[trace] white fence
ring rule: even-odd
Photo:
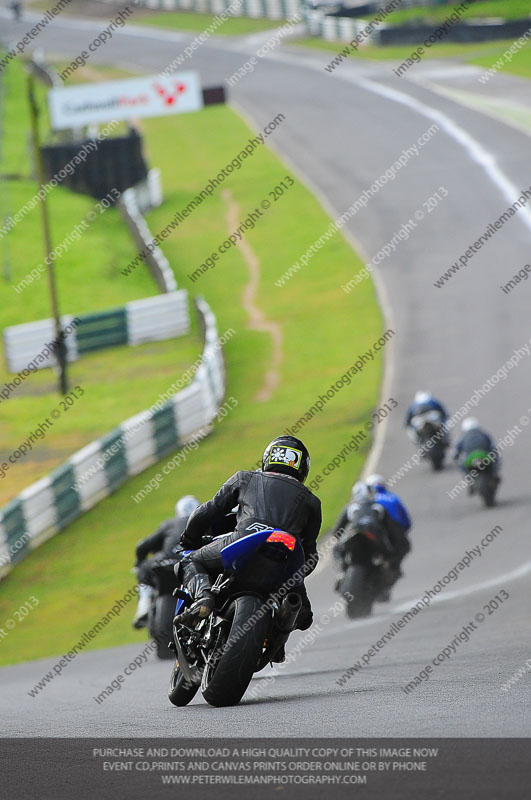
[[[76,317],[62,316],[61,321],[68,361],[74,361],[89,352],[121,344],[133,346],[142,343],[177,337],[187,334],[190,328],[187,290],[177,290],[165,294],[129,302],[123,308],[90,314],[81,314]],[[13,373],[21,373],[56,366],[56,359],[54,345],[57,341],[53,319],[47,319],[8,327],[3,332],[4,350],[8,369]]]
[[[231,8],[231,16],[238,17],[266,18],[275,19],[287,19],[298,15],[305,8],[305,4],[300,0],[241,0],[240,6],[236,6],[236,0],[139,0],[138,5],[154,10],[169,11],[185,11],[217,15]],[[117,5],[124,5],[118,0],[99,0],[108,4]]]
[[[87,510],[114,491],[130,477],[139,473],[158,461],[166,454],[178,450],[193,438],[207,433],[220,407],[225,391],[225,375],[224,362],[215,317],[207,303],[202,299],[197,299],[197,306],[204,325],[204,345],[201,361],[189,385],[165,401],[160,401],[150,408],[129,419],[108,434],[82,448],[52,473],[24,490],[0,512],[0,579],[30,551],[62,529]]]

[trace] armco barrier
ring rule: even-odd
[[[204,344],[201,362],[190,384],[165,402],[161,402],[129,419],[105,436],[81,449],[48,476],[29,486],[0,511],[0,579],[30,551],[61,530],[87,510],[114,491],[130,477],[136,475],[161,459],[164,455],[184,446],[189,441],[208,432],[225,393],[225,370],[215,316],[206,302],[200,298],[196,301],[204,332]]]
[[[350,17],[343,17],[326,15],[323,11],[317,10],[311,10],[306,13],[306,22],[308,31],[311,35],[320,37],[326,40],[350,42],[367,27],[367,21]],[[379,40],[379,34],[376,28],[364,38],[364,44],[376,44]]]
[[[133,237],[139,253],[144,253],[143,257],[149,268],[161,292],[173,292],[177,287],[176,279],[167,259],[158,245],[152,245],[153,237],[142,214],[143,187],[136,187],[127,190],[122,194],[119,205],[125,220]]]
[[[62,330],[66,333],[64,338],[68,361],[74,361],[87,353],[106,348],[122,345],[133,345],[177,337],[188,333],[190,325],[188,305],[188,295],[186,290],[179,290],[156,296],[130,302],[121,308],[88,314],[80,314],[74,318],[70,315],[61,317]],[[21,372],[33,364],[39,369],[55,366],[55,358],[50,344],[55,341],[55,326],[52,318],[8,327],[3,334],[5,356],[8,369],[13,373]]]
[[[269,18],[274,19],[287,19],[297,15],[305,9],[305,3],[301,0],[243,0],[239,6],[235,7],[235,0],[138,0],[137,5],[155,10],[168,11],[174,10],[201,13],[207,13],[215,15],[220,14],[231,7],[231,16],[238,17]],[[99,0],[105,3],[118,6],[124,4],[119,0]]]

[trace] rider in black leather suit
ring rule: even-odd
[[[265,450],[262,461],[262,470],[237,472],[222,486],[213,499],[199,506],[191,516],[181,539],[181,545],[186,549],[199,548],[182,560],[184,582],[195,601],[190,609],[181,615],[181,620],[207,617],[215,604],[211,592],[211,578],[223,570],[221,551],[226,545],[263,527],[274,527],[290,533],[299,540],[304,550],[306,576],[314,569],[318,560],[316,542],[321,524],[321,502],[303,483],[309,473],[310,459],[307,449],[301,441],[291,436],[282,436],[273,440]],[[235,531],[200,548],[202,536],[220,515],[225,515],[237,504]],[[297,627],[304,631],[310,626],[313,618],[310,602],[303,583],[297,589],[302,601],[302,607],[297,620]]]
[[[201,503],[194,497],[190,495],[180,498],[175,507],[175,517],[167,520],[160,525],[154,533],[138,542],[136,549],[136,564],[138,583],[138,603],[132,627],[141,628],[146,626],[152,596],[156,590],[160,593],[171,593],[175,586],[175,576],[173,568],[182,549],[179,544],[190,514]],[[155,554],[148,557],[150,553]]]

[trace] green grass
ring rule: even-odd
[[[153,403],[196,359],[202,348],[198,328],[193,314],[193,335],[173,340],[145,344],[135,348],[119,347],[86,356],[69,367],[70,385],[81,385],[86,393],[54,425],[45,438],[28,456],[14,464],[0,481],[0,507],[33,482],[43,477],[78,449]],[[120,306],[129,301],[158,294],[158,290],[146,267],[138,267],[127,279],[119,272],[136,254],[136,248],[118,210],[110,208],[99,215],[55,264],[61,312],[76,314]],[[0,273],[2,300],[1,327],[47,318],[51,315],[47,277],[45,273],[18,294],[13,287],[44,259],[39,208],[37,204],[0,242],[0,257],[8,259],[9,281]],[[5,152],[0,172],[24,176],[19,180],[2,181],[2,210],[13,214],[34,196],[38,186],[29,176],[31,167],[28,157],[28,116],[23,65],[17,63],[8,67],[6,78]],[[30,375],[8,400],[0,402],[0,464],[4,461],[58,405],[57,378],[50,368]],[[60,185],[48,193],[53,246],[59,244],[95,207],[95,200],[72,192]],[[2,351],[0,362],[0,388],[15,377],[7,370]],[[39,101],[44,108],[44,93],[39,89]]]
[[[499,71],[503,73],[513,74],[522,77],[531,78],[531,47],[528,42],[519,50],[513,54],[509,54],[510,61],[505,62]],[[506,41],[500,42],[496,54],[488,52],[483,55],[477,55],[470,59],[470,62],[488,69],[494,66],[496,60],[502,56],[514,43],[511,39]]]
[[[514,40],[499,40],[501,41],[469,44],[449,43],[439,43],[425,50],[422,59],[441,59],[456,60],[489,68],[514,44]],[[407,59],[415,48],[411,45],[382,47],[371,46],[349,53],[348,57],[358,61],[371,60],[385,60],[401,62]],[[517,75],[524,77],[531,77],[531,47],[528,42],[517,52],[513,55],[512,60],[503,65],[499,72]],[[307,48],[325,51],[336,54],[346,47],[346,43],[342,43],[338,41],[327,41],[317,38],[296,39],[289,43]]]
[[[231,326],[236,332],[224,349],[228,372],[228,395],[237,399],[239,406],[217,425],[213,433],[139,505],[131,499],[162,467],[151,467],[22,561],[0,585],[0,624],[33,594],[41,604],[2,640],[1,664],[67,652],[134,582],[130,570],[135,543],[171,514],[176,498],[188,492],[207,500],[236,469],[254,466],[269,440],[295,422],[350,367],[359,353],[368,349],[384,329],[371,282],[366,281],[348,296],[340,289],[361,266],[358,258],[340,235],[334,238],[282,289],[273,284],[327,228],[330,221],[307,189],[299,181],[273,205],[246,237],[260,259],[261,273],[257,303],[267,317],[281,324],[285,342],[280,385],[269,401],[258,403],[253,399],[263,382],[271,354],[270,336],[249,329],[240,299],[249,271],[239,251],[233,248],[194,285],[186,278],[227,236],[226,208],[219,189],[192,214],[163,245],[182,285],[204,294],[217,314],[220,332]],[[144,122],[149,162],[162,168],[167,207],[151,212],[148,223],[155,233],[242,149],[254,132],[228,107],[216,106],[197,113]],[[382,370],[381,355],[342,389],[300,432],[312,455],[311,476],[319,473],[365,421],[376,403]],[[289,171],[267,148],[261,148],[226,179],[223,189],[230,189],[240,208],[240,220],[259,204]],[[359,472],[370,444],[367,440],[362,450],[347,457],[347,462],[321,485],[325,528],[332,524]],[[131,630],[132,604],[89,645],[98,648],[142,640],[145,636]]]
[[[216,18],[214,15],[197,13],[177,12],[169,12],[156,13],[131,18],[131,24],[144,25],[180,31],[200,32],[207,31]],[[212,31],[212,35],[242,35],[255,33],[281,26],[285,20],[264,19],[245,17],[230,17],[219,25],[216,29]]]
[[[127,24],[143,25],[187,32],[204,32],[217,20],[217,15],[182,11],[161,11],[138,7],[126,20]],[[217,29],[212,31],[212,35],[242,35],[255,33],[274,28],[283,24],[284,20],[276,20],[234,16],[221,23]],[[90,16],[94,19],[100,19],[102,31],[116,15],[112,6],[102,6],[96,15],[94,7],[86,9],[83,0],[72,0],[71,4],[65,8],[64,13],[70,16]],[[55,5],[54,0],[40,0],[32,5],[32,9],[46,11]]]
[[[477,18],[495,17],[509,19],[521,19],[529,17],[531,12],[531,6],[528,0],[480,0],[464,10],[459,12],[461,19],[466,20]],[[443,4],[408,8],[391,12],[385,19],[385,24],[397,26],[418,23],[437,24],[449,17],[455,9],[453,4]],[[375,19],[377,15],[373,14],[362,18],[369,20]]]

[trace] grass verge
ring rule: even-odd
[[[459,13],[461,19],[467,20],[491,18],[512,19],[522,19],[530,17],[530,6],[528,0],[481,0],[474,3],[468,8]],[[451,15],[455,10],[452,3],[413,7],[395,11],[387,15],[385,19],[386,24],[398,26],[420,23],[437,25]],[[378,17],[374,13],[363,18],[370,21]]]
[[[145,344],[135,348],[119,347],[92,354],[72,364],[69,369],[70,386],[82,385],[86,393],[54,425],[26,457],[16,462],[0,480],[0,507],[20,491],[47,474],[75,451],[132,415],[146,408],[194,362],[201,350],[201,337],[194,319],[192,335],[178,339]],[[146,268],[139,268],[126,281],[119,271],[136,255],[135,246],[118,210],[110,208],[93,221],[55,262],[55,267],[61,312],[76,314],[121,306],[128,301],[158,294],[158,289]],[[0,242],[2,307],[1,316],[2,327],[48,318],[50,311],[47,275],[43,273],[19,293],[13,288],[44,259],[39,205],[36,205]],[[39,188],[31,178],[28,151],[28,112],[24,66],[18,63],[10,65],[4,77],[6,97],[3,157],[0,172],[21,177],[2,181],[0,216],[14,214],[30,200]],[[9,456],[58,405],[57,377],[50,368],[29,375],[9,398],[0,400],[0,463],[7,462]],[[53,246],[60,244],[95,206],[95,199],[74,193],[60,185],[48,193]],[[7,369],[3,355],[0,361],[0,388],[15,378]],[[44,109],[45,93],[39,88],[39,102]]]
[[[206,440],[140,504],[131,498],[162,469],[156,465],[135,478],[24,560],[0,585],[0,621],[6,619],[33,594],[40,603],[2,642],[1,664],[66,653],[134,583],[130,573],[135,543],[171,514],[177,497],[190,492],[207,500],[236,469],[254,466],[270,439],[295,423],[381,334],[383,326],[372,283],[367,280],[348,296],[340,289],[362,265],[340,234],[334,237],[281,289],[274,283],[328,227],[330,221],[310,192],[298,181],[276,201],[269,194],[290,171],[265,147],[260,146],[223,183],[239,206],[242,220],[266,198],[272,205],[245,236],[261,262],[257,304],[267,319],[280,324],[284,336],[280,386],[267,402],[254,401],[270,364],[272,345],[269,334],[249,329],[241,295],[249,280],[249,269],[239,250],[233,247],[194,284],[186,277],[227,238],[226,205],[220,187],[191,214],[163,244],[181,285],[204,294],[217,314],[220,332],[232,326],[236,333],[225,346],[229,392],[239,403]],[[154,234],[240,152],[254,133],[230,108],[217,105],[199,113],[144,121],[149,162],[162,168],[166,203],[147,218]],[[376,404],[382,371],[382,355],[377,356],[299,430],[313,457],[310,477],[320,472],[365,422]],[[321,486],[325,529],[333,522],[361,468],[370,445],[368,436],[358,451],[351,451],[341,468],[332,472]],[[145,636],[131,630],[132,603],[87,646],[92,649],[140,641]]]
[[[131,19],[132,24],[151,26],[177,31],[194,32],[208,31],[213,24],[217,24],[217,19],[214,15],[198,13],[176,12],[167,11],[160,13],[154,13]],[[221,23],[212,31],[212,35],[228,35],[235,36],[262,32],[282,25],[285,20],[278,20],[231,16]]]
[[[502,40],[475,44],[439,43],[426,50],[422,58],[428,60],[453,60],[478,65],[489,69],[514,44],[514,40]],[[407,59],[415,48],[413,45],[383,47],[369,46],[348,54],[348,58],[360,61],[369,60],[395,61],[401,62]],[[531,45],[528,43],[512,55],[512,60],[504,63],[499,72],[517,75],[527,78],[531,77]],[[313,37],[293,40],[289,43],[302,47],[320,50],[337,54],[347,45],[337,41],[327,41]]]

